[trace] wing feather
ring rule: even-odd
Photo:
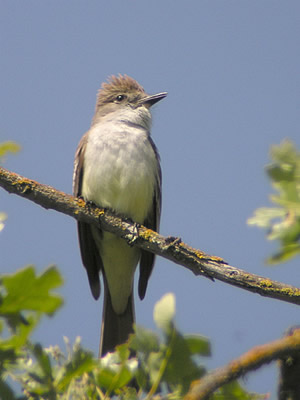
[[[162,177],[160,165],[160,160],[158,152],[155,145],[150,136],[149,137],[150,141],[154,152],[156,156],[158,169],[157,173],[155,189],[154,191],[152,207],[144,223],[145,226],[157,232],[159,231],[159,227],[161,210],[161,191]],[[153,269],[155,260],[155,254],[142,249],[141,253],[140,268],[140,274],[138,286],[138,291],[141,301],[145,296],[146,291],[149,279]]]
[[[78,235],[82,261],[87,273],[91,290],[94,298],[98,299],[100,295],[100,279],[99,274],[102,269],[103,271],[103,263],[94,238],[91,225],[84,222],[77,222],[78,228]],[[75,156],[73,183],[73,192],[74,196],[79,197],[82,195],[82,183],[84,172],[84,156],[87,140],[87,132],[82,138],[78,146]]]

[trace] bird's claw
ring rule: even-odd
[[[176,245],[176,244],[180,244],[182,241],[180,237],[168,236],[165,241],[165,244],[163,246],[163,250],[167,250],[172,247]]]
[[[138,230],[139,226],[135,221],[132,226],[131,225],[129,229],[130,231],[131,232],[127,234],[127,242],[129,246],[133,246],[134,244],[137,240],[139,236],[139,232]]]

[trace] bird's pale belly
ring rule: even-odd
[[[157,168],[155,155],[152,149],[149,150],[147,143],[138,141],[119,146],[114,143],[107,143],[103,144],[93,143],[87,147],[86,154],[89,158],[89,163],[84,168],[84,175],[82,189],[83,197],[91,201],[100,206],[111,208],[118,213],[131,218],[136,222],[143,223],[152,205]],[[98,151],[94,149],[90,150],[92,146],[99,147]]]
[[[125,146],[117,146],[113,143],[92,143],[100,148],[96,152],[94,147],[90,152],[88,147],[85,155],[89,157],[89,162],[84,167],[84,174],[82,188],[82,194],[84,198],[100,206],[107,207],[126,217],[130,218],[134,221],[140,223],[144,222],[153,205],[153,195],[157,169],[155,156],[151,148],[150,154],[143,140],[141,143],[130,143]],[[140,257],[140,250],[135,247],[131,247],[122,239],[108,232],[103,232],[101,238],[94,230],[94,237],[97,241],[107,280],[114,310],[119,314],[126,309],[128,298],[132,292],[133,276]]]

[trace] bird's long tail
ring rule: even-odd
[[[114,351],[116,346],[124,343],[127,341],[130,334],[133,333],[133,324],[135,320],[134,305],[133,293],[130,295],[126,309],[122,314],[118,315],[113,309],[112,305],[111,298],[108,287],[107,282],[104,282],[104,298],[103,313],[100,345],[99,354],[100,357],[104,356],[106,353]]]

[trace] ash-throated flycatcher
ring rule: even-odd
[[[167,96],[165,92],[149,96],[135,80],[125,75],[112,76],[108,83],[103,83],[98,95],[95,112],[90,129],[82,138],[78,146],[75,159],[73,182],[73,191],[75,196],[81,196],[86,200],[100,206],[110,208],[119,214],[156,231],[159,227],[161,203],[161,172],[158,152],[150,136],[151,120],[150,106]],[[133,329],[134,316],[133,283],[136,266],[140,261],[140,273],[138,289],[139,297],[144,298],[148,282],[154,263],[154,254],[129,246],[123,239],[83,222],[78,222],[78,231],[82,260],[87,272],[92,294],[96,300],[100,294],[100,283],[99,274],[102,273],[104,284],[104,303],[100,349],[100,355],[113,351],[116,345],[126,342]]]

